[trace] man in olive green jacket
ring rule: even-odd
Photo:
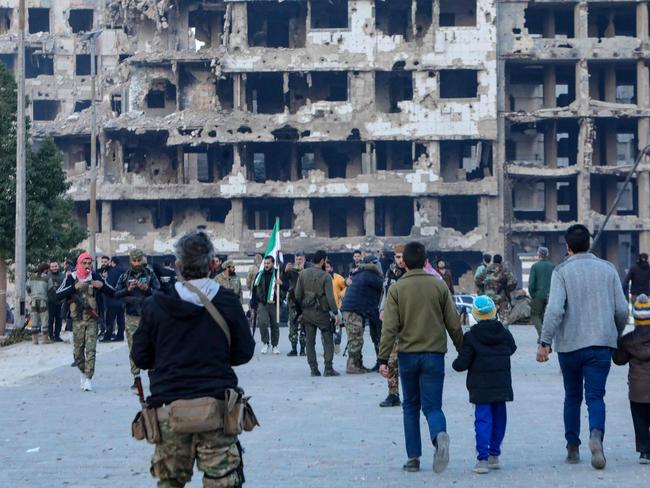
[[[529,278],[529,284],[528,289],[531,300],[531,319],[536,329],[538,336],[538,342],[542,331],[542,326],[550,292],[551,277],[555,266],[549,259],[549,250],[545,247],[539,247],[538,252],[539,261],[532,266]]]
[[[451,338],[457,350],[461,348],[463,336],[460,320],[448,288],[443,281],[436,279],[423,270],[426,258],[426,251],[422,243],[412,242],[405,246],[403,256],[408,272],[389,288],[384,313],[384,319],[379,354],[380,372],[385,378],[388,373],[387,362],[396,339],[398,343],[398,362],[403,394],[404,433],[408,462],[402,467],[407,471],[418,471],[422,452],[420,429],[420,409],[425,414],[429,428],[430,437],[436,449],[433,468],[437,474],[445,470],[449,460],[449,438],[446,432],[446,421],[442,408],[442,394],[444,379],[444,356],[447,351],[447,332]]]
[[[307,357],[312,376],[321,376],[318,366],[315,347],[316,331],[320,330],[323,344],[325,365],[324,376],[339,376],[338,372],[333,369],[334,343],[333,339],[334,327],[339,321],[339,316],[334,294],[331,276],[324,270],[328,255],[323,251],[319,250],[313,256],[313,266],[305,269],[300,273],[295,290],[295,297],[302,311],[302,318],[306,335],[306,341]]]

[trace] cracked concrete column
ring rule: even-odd
[[[581,1],[575,5],[574,10],[574,29],[575,37],[579,39],[583,39],[588,37],[588,5],[586,1]]]
[[[546,125],[544,135],[544,160],[546,168],[557,168],[557,128],[556,121],[552,120]],[[557,207],[558,203],[557,186],[557,181],[554,179],[545,182],[545,221],[554,222],[558,220],[558,212]]]
[[[639,2],[636,6],[636,37],[642,40],[643,44],[647,43],[648,39],[649,20],[648,13],[648,2]]]
[[[592,166],[594,143],[594,134],[593,119],[585,119],[580,120],[577,165],[579,172],[577,176],[577,199],[578,211],[577,220],[580,222],[587,222],[588,216],[591,211],[590,184],[590,167]]]
[[[237,198],[231,198],[231,209],[226,218],[226,228],[229,234],[227,238],[235,241],[241,242],[243,238],[244,228],[244,218],[243,199]]]
[[[375,198],[365,198],[364,218],[364,222],[365,234],[368,236],[373,236],[376,234],[375,219],[376,214],[375,211]]]
[[[639,171],[637,177],[637,187],[639,215],[638,215],[644,226],[650,221],[650,173],[647,171]],[[647,109],[650,105],[650,77],[648,67],[644,59],[637,62],[637,105],[642,109]],[[639,118],[637,130],[638,148],[640,150],[650,143],[648,136],[648,132],[650,129],[650,118]],[[639,239],[639,249],[644,252],[650,251],[650,231],[645,230],[640,232]],[[639,10],[642,10],[645,16],[646,28],[648,20],[648,11],[646,3],[637,5],[637,25],[639,20]],[[648,159],[647,156],[641,164],[647,164]],[[644,35],[647,40],[647,28]],[[638,9],[643,4],[644,9]]]
[[[294,225],[294,231],[303,237],[314,237],[314,229],[313,214],[310,205],[309,199],[302,198],[298,198],[293,201]]]
[[[112,226],[112,201],[101,200],[101,235],[99,236],[103,243],[103,252],[107,254],[112,254],[113,252],[111,240]]]
[[[615,103],[616,101],[616,71],[615,67],[613,63],[609,63],[605,66],[604,73],[604,97],[606,102]]]

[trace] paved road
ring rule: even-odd
[[[263,427],[242,437],[246,452],[248,487],[378,487],[431,486],[434,481],[442,486],[463,487],[486,481],[491,486],[648,487],[650,466],[638,466],[627,396],[626,368],[615,367],[609,379],[607,396],[608,414],[606,440],[607,470],[598,473],[590,468],[586,448],[582,453],[586,460],[576,467],[563,464],[562,385],[556,358],[544,366],[534,362],[535,333],[531,327],[517,327],[512,330],[520,347],[513,360],[515,402],[509,405],[509,423],[502,456],[503,470],[481,477],[470,472],[474,462],[473,413],[464,384],[465,376],[452,371],[449,364],[455,353],[448,355],[444,405],[452,443],[450,468],[439,477],[430,471],[431,444],[424,441],[423,472],[412,474],[402,473],[401,466],[405,459],[400,408],[382,409],[376,405],[386,394],[385,381],[377,374],[331,378],[310,378],[305,358],[289,358],[285,356],[256,356],[250,364],[238,369],[242,384],[250,395]],[[23,379],[14,386],[0,386],[0,487],[80,487],[87,488],[156,486],[147,473],[152,446],[130,439],[130,421],[139,406],[131,392],[126,349],[100,345],[94,393],[79,391],[77,370],[65,365]],[[7,374],[9,353],[0,349],[0,375]],[[334,366],[342,372],[345,359],[337,356]],[[282,347],[287,350],[286,329],[281,329]],[[365,357],[375,358],[366,339]],[[199,488],[201,477],[197,474],[190,486]],[[70,344],[44,347],[71,348]],[[14,347],[29,348],[31,344],[22,344]]]

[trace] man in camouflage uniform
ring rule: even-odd
[[[282,275],[283,288],[287,295],[289,336],[292,349],[287,355],[291,357],[298,356],[297,346],[300,342],[300,356],[305,356],[305,349],[306,339],[304,329],[298,319],[301,314],[300,307],[295,298],[295,289],[300,273],[304,268],[305,257],[303,253],[296,253],[295,258],[295,264],[287,263],[283,277]]]
[[[140,369],[137,368],[130,356],[134,334],[138,327],[141,313],[142,305],[145,299],[151,295],[153,290],[158,290],[160,285],[155,273],[144,264],[144,253],[138,249],[134,249],[129,252],[130,262],[130,267],[118,280],[116,288],[116,298],[123,298],[126,305],[126,321],[125,328],[127,339],[131,372],[134,377],[134,382],[131,388],[136,390],[136,378],[140,376]]]
[[[243,303],[243,297],[240,278],[235,273],[235,265],[233,260],[227,260],[222,264],[223,271],[214,279],[219,285],[231,290],[238,296],[240,303]]]
[[[36,274],[27,284],[27,290],[30,295],[30,305],[31,331],[32,341],[35,345],[39,343],[38,336],[40,330],[42,337],[42,341],[45,345],[51,343],[48,331],[48,273],[49,265],[46,263],[39,263]]]
[[[85,391],[92,391],[92,385],[91,380],[94,374],[99,317],[96,297],[98,293],[104,293],[109,296],[114,296],[115,290],[109,285],[105,283],[101,275],[92,270],[92,256],[88,253],[82,253],[77,260],[76,270],[68,275],[56,293],[57,300],[67,299],[71,315],[75,317],[73,328],[73,337],[74,363],[81,372],[81,388]]]
[[[486,295],[491,298],[497,307],[500,319],[505,320],[509,311],[510,305],[510,293],[516,289],[517,281],[513,273],[503,266],[503,256],[496,254],[493,258],[493,262],[485,269],[485,276],[483,281]]]
[[[378,405],[381,407],[387,407],[400,406],[401,404],[399,393],[399,371],[397,359],[397,353],[398,345],[396,341],[393,347],[387,363],[388,369],[387,383],[388,385],[388,396]],[[398,281],[406,272],[403,256],[404,244],[399,244],[394,247],[394,263],[392,263],[385,275],[382,300],[380,306],[380,318],[383,323],[384,309],[388,294],[388,290],[392,284]]]
[[[318,366],[315,345],[317,331],[320,330],[323,345],[325,368],[323,376],[340,376],[333,368],[334,345],[331,318],[336,317],[336,325],[340,321],[333,290],[332,277],[324,270],[327,259],[325,251],[319,250],[314,254],[313,266],[302,271],[297,282],[295,292],[296,301],[301,307],[306,335],[306,341],[307,357],[312,376],[321,376]]]

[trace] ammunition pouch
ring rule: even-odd
[[[132,437],[137,440],[142,440],[146,439],[150,444],[156,444],[160,442],[161,438],[160,430],[158,420],[157,411],[153,408],[146,407],[137,413],[131,425]]]
[[[192,434],[213,431],[223,427],[223,402],[211,397],[203,397],[189,400],[177,400],[171,403],[169,406],[158,409],[159,414],[163,419],[167,413],[171,431],[177,433],[187,433]]]

